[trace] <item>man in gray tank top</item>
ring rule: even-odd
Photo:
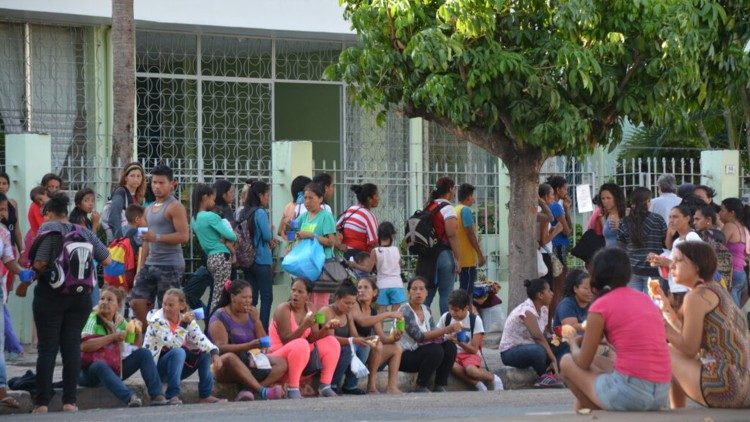
[[[160,164],[151,171],[151,185],[156,201],[146,209],[144,216],[149,230],[142,235],[144,265],[137,274],[130,297],[130,304],[137,318],[146,326],[146,316],[149,310],[161,301],[164,292],[171,288],[180,288],[185,266],[182,245],[189,241],[189,229],[186,208],[173,196],[173,171],[168,167]]]

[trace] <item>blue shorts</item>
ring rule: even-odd
[[[404,288],[401,287],[397,288],[384,288],[379,290],[379,295],[377,299],[377,303],[381,306],[396,305],[404,303],[407,301],[405,292]]]
[[[605,410],[616,411],[657,411],[669,408],[668,395],[670,383],[656,383],[615,372],[598,375],[595,381],[595,391],[599,402]]]

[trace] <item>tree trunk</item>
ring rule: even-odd
[[[135,98],[135,75],[134,52],[135,36],[133,6],[133,0],[112,0],[112,37],[113,59],[113,113],[112,166],[113,180],[117,181],[119,174],[119,167],[132,160],[133,150],[133,133]]]
[[[503,161],[509,172],[510,185],[509,220],[509,299],[508,310],[511,310],[527,298],[523,280],[537,278],[537,262],[536,253],[538,246],[538,227],[536,222],[540,168],[544,161],[542,153],[537,151],[524,151],[516,154],[504,154]]]

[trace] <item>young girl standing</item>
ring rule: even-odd
[[[215,192],[209,185],[199,184],[194,189],[192,194],[193,214],[191,227],[207,257],[207,268],[214,280],[213,291],[211,296],[210,313],[216,308],[219,301],[224,283],[231,276],[231,256],[230,251],[225,244],[224,239],[233,242],[238,239],[231,227],[224,223],[221,216],[212,211],[215,206]]]
[[[100,224],[100,214],[94,210],[95,202],[95,194],[93,190],[89,188],[85,188],[76,192],[74,199],[75,206],[69,216],[69,223],[76,224],[85,227],[94,233],[96,233]]]
[[[406,295],[403,286],[403,282],[401,278],[401,256],[398,246],[394,245],[396,230],[392,223],[387,221],[380,224],[378,228],[378,236],[379,246],[375,248],[371,251],[372,261],[376,265],[377,271],[377,284],[379,291],[377,302],[381,307],[381,312],[385,312],[388,306],[391,305],[391,311],[396,311],[402,304],[406,302]]]

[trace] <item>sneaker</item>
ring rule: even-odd
[[[128,403],[127,406],[131,408],[137,407],[141,407],[142,405],[142,401],[137,395],[133,394],[130,398]]]
[[[254,396],[252,392],[248,390],[242,389],[244,390],[240,390],[234,399],[235,402],[248,401],[252,401],[254,400]]]
[[[349,388],[342,388],[342,393],[346,395],[365,395],[367,392],[359,388],[347,389]]]
[[[564,384],[557,379],[555,375],[550,373],[546,373],[541,376],[534,385],[535,388],[565,388]]]
[[[428,387],[418,386],[414,391],[413,389],[413,393],[429,393],[431,392]]]
[[[500,391],[504,390],[504,386],[502,381],[500,377],[496,375],[494,376],[493,385],[493,391]]]
[[[482,381],[478,381],[475,385],[476,390],[479,391],[483,392],[488,391],[487,387],[485,385]]]
[[[300,388],[289,388],[287,391],[287,398],[290,399],[302,399],[302,395],[299,389]]]
[[[286,394],[283,387],[280,385],[274,385],[274,386],[266,388],[264,390],[263,398],[270,400],[283,399]]]
[[[168,400],[170,406],[171,405],[182,405],[183,403],[181,399],[179,397],[175,396],[176,397],[173,397]]]
[[[319,389],[319,395],[323,397],[335,397],[337,396],[336,392],[334,392],[330,385],[324,385],[323,387]]]

